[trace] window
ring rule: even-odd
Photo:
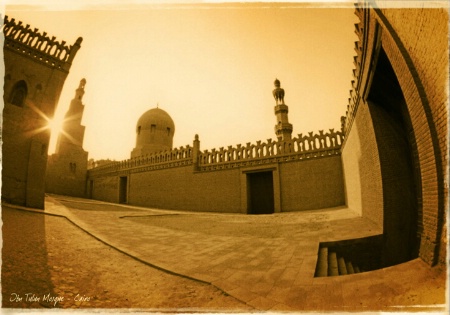
[[[157,125],[153,124],[151,126],[151,132],[155,132],[156,126]]]
[[[9,100],[10,103],[17,106],[23,107],[27,94],[27,86],[25,82],[26,81],[20,80],[22,81],[17,82],[14,87],[11,93]]]
[[[168,126],[167,129],[167,134],[169,137],[170,134],[170,130],[171,130]]]
[[[138,126],[137,131],[138,136],[139,135],[141,131],[141,126]]]

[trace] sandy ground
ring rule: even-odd
[[[2,275],[2,308],[131,308],[170,312],[222,312],[226,311],[251,312],[252,308],[210,285],[166,273],[139,262],[113,249],[88,235],[63,218],[3,208],[2,213],[3,224]]]

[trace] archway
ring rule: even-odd
[[[382,47],[380,47],[377,63],[367,101],[372,119],[374,128],[380,162],[383,191],[383,239],[382,262],[384,266],[388,266],[404,262],[417,257],[420,244],[420,239],[417,227],[418,226],[421,206],[421,193],[420,166],[417,156],[416,143],[410,117],[404,96],[397,78],[390,62]]]

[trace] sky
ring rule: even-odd
[[[351,86],[355,40],[354,25],[358,20],[351,5],[345,5],[338,8],[327,5],[306,5],[299,3],[254,3],[153,4],[131,1],[112,4],[101,0],[101,5],[89,6],[82,1],[47,5],[47,1],[40,1],[41,6],[6,5],[5,14],[72,45],[81,36],[83,41],[67,77],[54,118],[63,117],[82,78],[87,80],[83,101],[85,108],[82,124],[86,127],[83,148],[89,152],[89,158],[122,160],[128,159],[135,143],[137,121],[144,112],[157,106],[169,113],[175,123],[174,147],[192,145],[195,134],[199,135],[202,150],[275,139],[274,126],[276,122],[274,111],[275,101],[272,94],[274,80],[278,77],[285,92],[285,102],[289,107],[289,121],[293,126],[293,136],[332,128],[340,130],[340,117],[345,115]],[[53,153],[54,136],[49,153]]]

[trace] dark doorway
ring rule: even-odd
[[[266,172],[247,173],[248,195],[248,214],[270,214],[274,212],[274,196],[273,179],[273,175],[272,171],[264,171]]]
[[[368,103],[373,123],[380,161],[383,191],[383,237],[382,262],[385,267],[404,262],[418,257],[418,250],[420,242],[417,229],[421,208],[420,170],[412,125],[404,96],[392,66],[384,50],[381,47],[368,99]]]
[[[119,203],[127,203],[127,188],[128,184],[127,182],[127,178],[126,176],[124,177],[120,177],[119,197]]]

